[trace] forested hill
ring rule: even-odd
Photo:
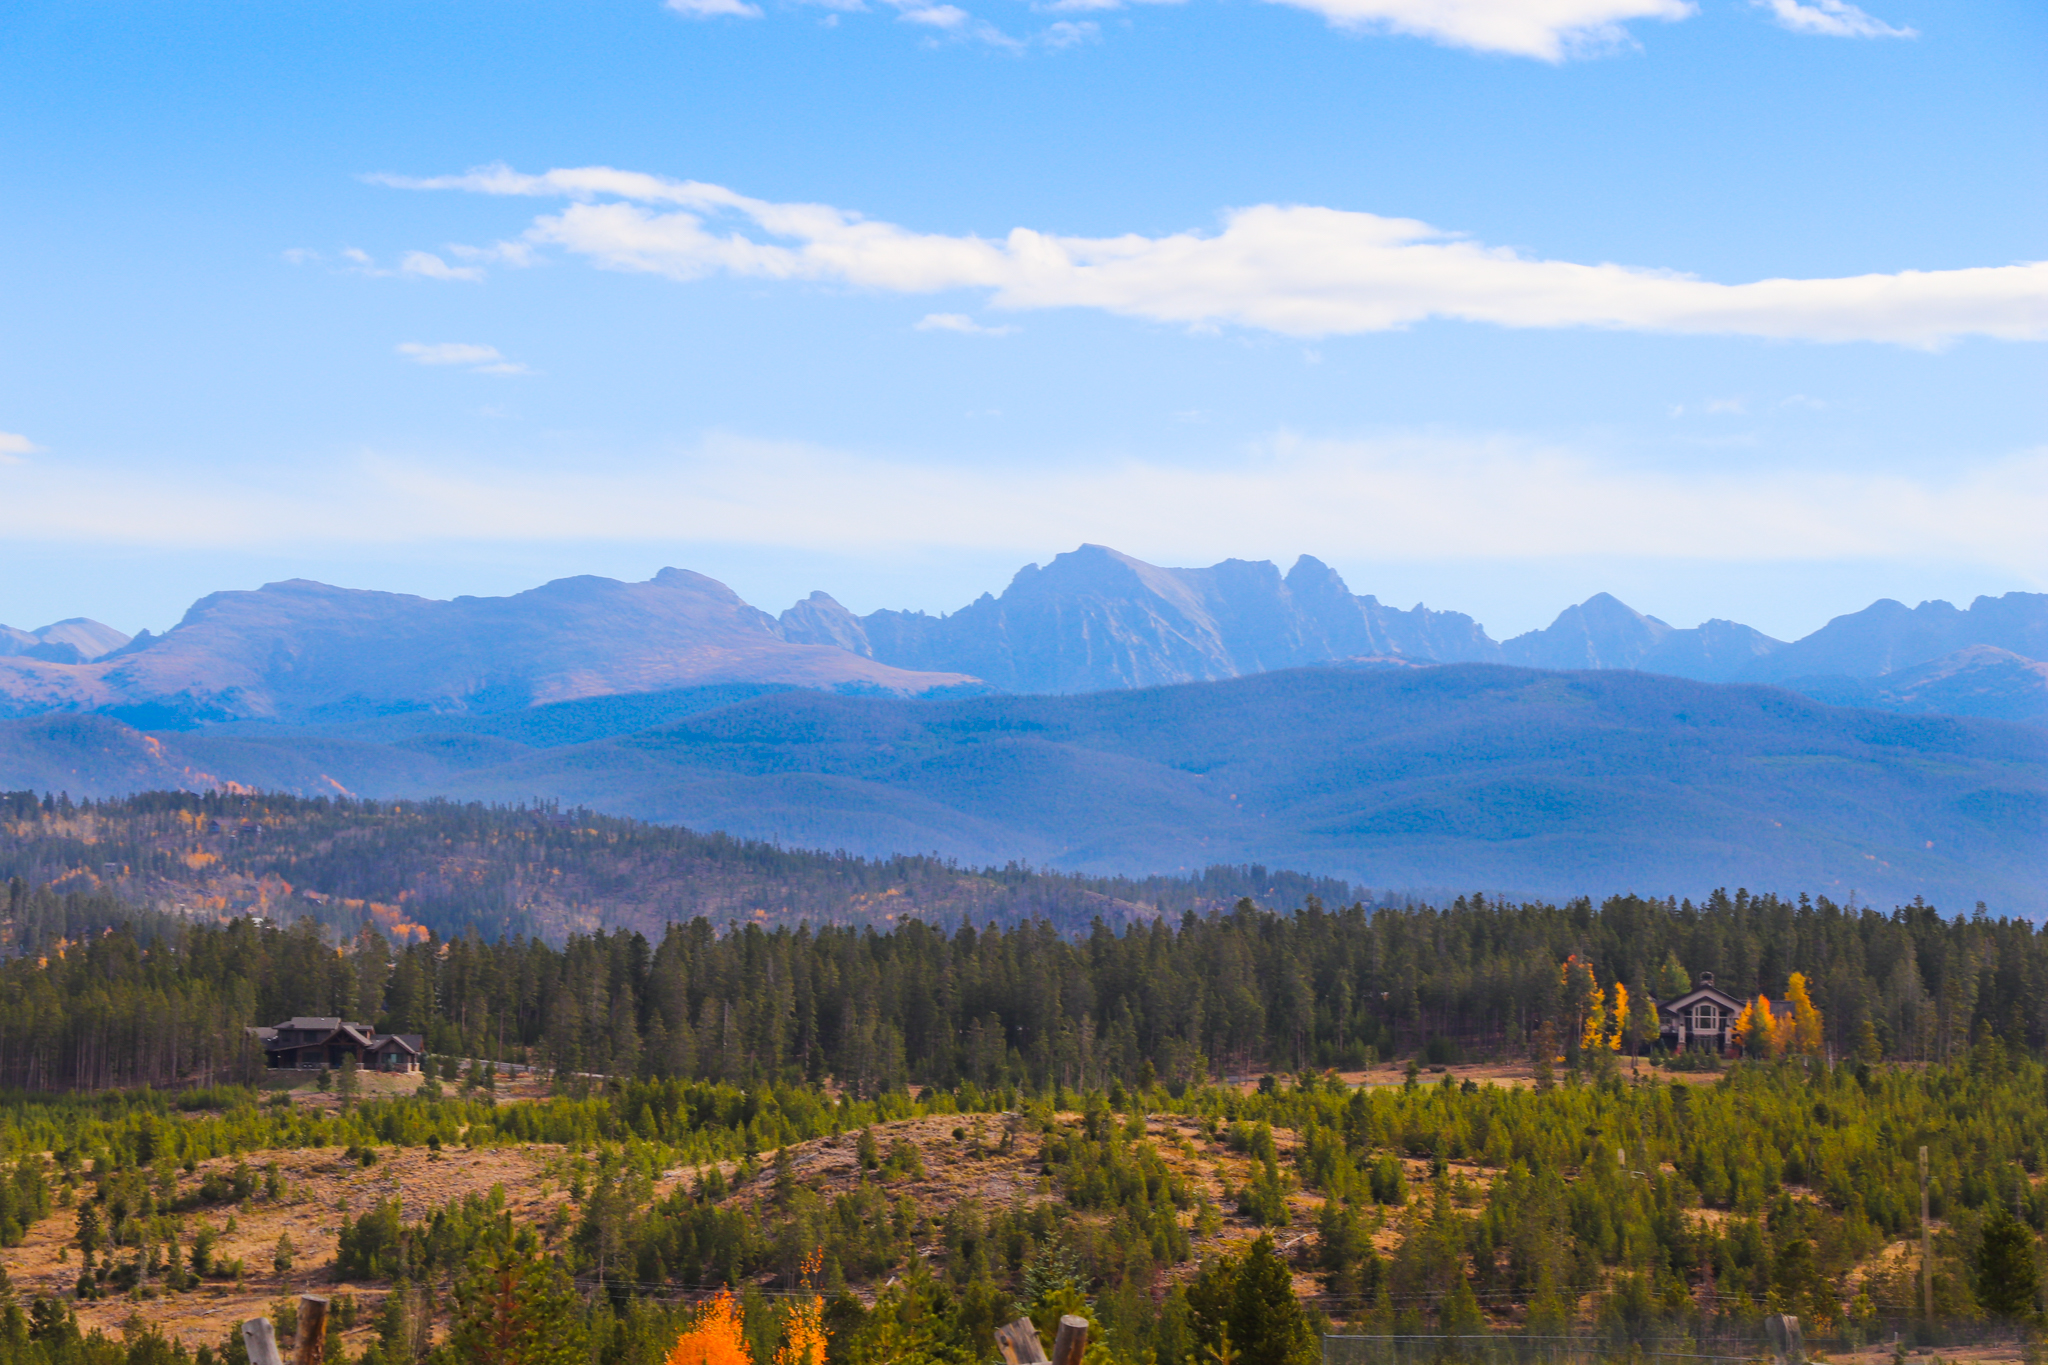
[[[807,851],[578,811],[429,801],[386,802],[239,793],[152,793],[95,802],[17,792],[0,794],[0,877],[51,890],[34,914],[20,901],[10,943],[31,950],[65,917],[61,897],[82,895],[107,902],[86,918],[126,915],[125,906],[199,914],[250,913],[285,919],[312,917],[347,935],[366,922],[394,937],[454,936],[472,928],[489,937],[539,935],[558,941],[572,930],[636,929],[657,937],[668,922],[861,923],[885,925],[914,915],[934,922],[1043,920],[1065,931],[1156,914],[1227,907],[1243,896],[1268,905],[1297,905],[1310,894],[1335,903],[1360,894],[1345,881],[1246,867],[1219,866],[1189,876],[1122,878],[1040,872],[1020,865],[969,870],[933,857],[867,858]]]
[[[1100,876],[1139,878],[1227,864],[1287,867],[1378,888],[1502,891],[1557,899],[1624,892],[1696,894],[1733,884],[1902,903],[1915,897],[2012,913],[2047,914],[2048,731],[1991,721],[1899,716],[1823,706],[1772,688],[1710,684],[1619,670],[1570,674],[1461,664],[1436,668],[1304,669],[1208,683],[1096,694],[910,701],[792,689],[702,689],[629,699],[602,698],[483,718],[418,714],[315,731],[265,727],[145,735],[100,715],[0,721],[0,787],[110,796],[151,789],[352,793],[381,800],[535,800],[810,849],[845,850],[894,866],[896,853],[936,853],[976,867],[1022,861]]]
[[[2048,937],[2023,920],[1948,917],[1921,903],[1890,912],[1736,892],[1697,905],[1626,897],[1561,906],[1460,899],[1445,907],[1261,910],[1246,901],[1227,913],[1165,917],[1067,937],[1045,922],[949,929],[910,919],[889,929],[746,926],[721,936],[701,919],[651,938],[630,932],[571,936],[560,949],[539,940],[387,940],[366,924],[337,951],[318,925],[160,920],[91,936],[86,944],[0,966],[0,1086],[60,1089],[221,1078],[250,1063],[243,1026],[298,1014],[337,1014],[428,1037],[430,1050],[616,1074],[714,1079],[745,1085],[833,1080],[858,1095],[914,1083],[1086,1087],[1153,1076],[1188,1084],[1210,1075],[1362,1064],[1391,1055],[1523,1055],[1546,1022],[1569,1042],[1578,1036],[1559,966],[1576,953],[1601,987],[1669,998],[1708,970],[1730,994],[1785,996],[1792,973],[1803,973],[1834,1053],[1947,1060],[1987,1033],[2038,1049],[2048,1022]],[[20,888],[13,901],[34,919],[66,908],[47,888]]]

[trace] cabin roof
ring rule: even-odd
[[[1710,1001],[1730,1012],[1739,1012],[1743,1003],[1712,986],[1702,986],[1659,1006],[1662,1011],[1679,1013],[1702,1001]]]

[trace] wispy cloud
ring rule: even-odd
[[[524,242],[499,242],[487,247],[453,244],[448,247],[450,253],[459,259],[477,264],[495,263],[523,269],[537,263],[532,244]]]
[[[1039,41],[1052,48],[1061,48],[1100,40],[1100,26],[1092,21],[1058,21],[1049,25],[1039,36]]]
[[[524,364],[508,360],[493,346],[463,343],[443,343],[433,344],[407,342],[397,345],[396,352],[418,364],[429,366],[459,366],[476,373],[498,375],[524,375],[532,373]]]
[[[23,457],[40,452],[42,448],[31,441],[23,434],[0,431],[0,462],[9,463],[19,463]]]
[[[1697,11],[1687,0],[1275,0],[1319,13],[1338,28],[1406,34],[1450,46],[1558,62],[1570,56],[1607,50],[1629,42],[1624,23],[1638,19],[1681,20]]]
[[[423,251],[408,251],[401,259],[397,273],[432,279],[474,281],[482,280],[484,272],[479,268],[452,266],[436,254]]]
[[[955,313],[934,313],[926,315],[915,324],[915,329],[921,331],[944,331],[968,335],[997,337],[1011,334],[1018,329],[1010,326],[991,327],[980,324],[968,315]]]
[[[1769,9],[1782,27],[1797,32],[1837,37],[1862,38],[1909,38],[1918,36],[1915,29],[1886,24],[1845,0],[1752,0],[1760,7]]]
[[[1340,29],[1410,35],[1449,46],[1556,62],[1630,44],[1626,23],[1637,20],[1681,20],[1697,12],[1691,0],[1271,0],[1316,12]],[[970,38],[1020,50],[1034,42],[1053,49],[1100,36],[1056,25],[1027,40],[1017,39],[944,0],[883,0],[899,10],[899,19],[959,38]],[[666,0],[667,8],[692,18],[762,17],[763,9],[747,0]],[[1031,7],[1056,14],[1121,9],[1128,4],[1178,3],[1182,0],[1039,0]],[[802,0],[846,11],[865,10],[862,0]],[[1844,7],[1839,0],[1813,0],[1828,14]],[[1770,0],[1780,9],[1809,9],[1797,0]]]
[[[743,0],[666,0],[665,8],[688,17],[701,19],[723,17],[760,18],[763,12],[760,8]]]
[[[898,22],[907,23],[934,31],[926,42],[977,42],[1021,54],[1030,44],[951,3],[934,3],[929,0],[884,0],[897,11]],[[1071,45],[1072,39],[1064,33],[1053,35],[1049,31],[1039,35],[1039,40],[1053,46]],[[1053,25],[1056,30],[1072,26]]]
[[[1430,319],[1452,319],[1518,328],[1588,328],[1823,341],[1876,341],[1932,348],[1969,335],[2028,340],[2048,337],[2048,261],[1965,269],[1722,284],[1668,269],[1544,259],[1478,242],[1416,220],[1322,207],[1270,204],[1229,211],[1220,232],[1082,239],[1017,227],[1001,238],[922,233],[828,205],[760,201],[718,185],[600,167],[558,169],[534,176],[496,165],[452,177],[373,177],[396,187],[567,199],[564,209],[535,218],[523,239],[558,248],[608,269],[692,280],[716,274],[784,281],[819,281],[903,294],[979,290],[1004,309],[1090,308],[1152,321],[1200,327],[1234,325],[1303,338],[1394,330]]]
[[[435,253],[418,250],[405,252],[396,267],[383,267],[368,253],[358,248],[343,248],[337,254],[346,272],[369,278],[405,277],[475,282],[484,279],[484,270],[473,266],[454,266]],[[294,247],[282,253],[283,260],[295,265],[318,264],[326,258],[319,251]],[[499,259],[494,248],[465,247],[452,248],[450,253],[477,259]]]
[[[1629,23],[1646,20],[1678,22],[1699,12],[1694,0],[1268,0],[1319,14],[1335,28],[1353,32],[1401,35],[1479,52],[1522,57],[1553,63],[1635,46]],[[1034,44],[1053,49],[1099,39],[1099,30],[1056,24],[1026,39],[1016,38],[956,5],[939,0],[882,0],[903,22],[927,28],[955,39],[973,39],[1021,52]],[[1914,29],[1886,24],[1846,0],[1751,0],[1793,31],[1843,37],[1914,37]],[[764,8],[747,0],[664,0],[668,9],[694,19],[763,17]],[[1184,0],[1033,0],[1031,8],[1040,12],[1073,13],[1124,9],[1131,4],[1175,4]],[[799,0],[843,12],[868,12],[865,0]]]
[[[1035,45],[1050,49],[1069,47],[1100,37],[1094,26],[1055,22],[1036,34],[1020,38],[957,5],[941,0],[880,0],[884,12],[894,11],[897,21],[927,31],[923,42],[928,46],[946,43],[980,43],[1020,54]],[[694,19],[763,17],[764,9],[748,0],[665,0],[666,8]],[[823,19],[825,26],[837,27],[841,14],[866,13],[874,9],[863,0],[797,0],[801,4],[836,11]],[[1058,0],[1053,4],[1034,8],[1119,8],[1125,0]],[[1142,3],[1180,3],[1180,0],[1138,0]]]
[[[898,21],[919,24],[950,31],[962,28],[971,18],[966,11],[949,4],[915,6],[901,10]]]

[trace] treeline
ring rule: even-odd
[[[1082,931],[1096,917],[1119,923],[1135,915],[1227,906],[1243,896],[1270,906],[1295,905],[1311,894],[1336,902],[1355,894],[1346,882],[1248,866],[1218,866],[1190,876],[1098,877],[1039,870],[1023,864],[970,870],[936,857],[868,858],[802,850],[556,807],[306,798],[277,794],[155,792],[96,802],[23,791],[0,793],[0,880],[114,894],[133,905],[174,905],[312,916],[347,934],[365,922],[406,920],[448,937],[474,930],[488,937],[538,935],[559,941],[572,930],[624,925],[655,933],[668,921],[883,922],[901,917],[1046,920],[1066,931]],[[7,940],[30,951],[44,943],[17,924]]]
[[[1435,1062],[1471,1054],[1521,1054],[1538,1039],[1575,1036],[1559,964],[1576,954],[1600,986],[1669,999],[1708,970],[1731,995],[1780,997],[1796,971],[1820,1012],[1823,1053],[1937,1062],[1961,1055],[1980,1033],[2038,1051],[2048,1022],[2048,938],[2025,920],[1947,917],[1921,902],[1889,912],[1737,891],[1694,903],[1623,897],[1558,905],[1460,898],[1449,906],[1326,909],[1314,899],[1290,915],[1252,906],[1063,935],[1051,921],[948,929],[913,919],[891,928],[742,926],[721,935],[701,917],[650,940],[636,931],[575,935],[559,948],[536,938],[430,937],[393,945],[369,925],[336,948],[317,923],[166,923],[97,933],[63,951],[0,966],[0,1085],[38,1090],[244,1078],[257,1059],[242,1030],[295,1015],[338,1015],[426,1037],[432,1053],[542,1063],[568,1072],[756,1084],[834,1081],[865,1097],[913,1084],[1093,1088],[1156,1078],[1179,1088],[1218,1074],[1313,1070],[1417,1053]],[[94,924],[105,905],[49,897],[17,887],[9,902],[68,924]]]

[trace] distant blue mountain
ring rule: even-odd
[[[1079,694],[914,701],[786,689],[739,697],[703,689],[635,700],[588,699],[433,729],[428,719],[372,720],[308,731],[238,725],[148,738],[102,717],[51,717],[0,723],[0,787],[68,788],[74,795],[229,782],[294,791],[515,800],[543,797],[668,823],[856,853],[935,852],[977,864],[1015,859],[1088,872],[1167,872],[1225,862],[1261,862],[1382,888],[1459,887],[1553,895],[1623,891],[1691,896],[1717,885],[1859,896],[1882,907],[1920,894],[1952,910],[1982,899],[2001,911],[2048,914],[2048,732],[2009,723],[1832,708],[1772,687],[1705,683],[1626,670],[1551,672],[1492,665],[1292,669],[1224,681]]]
[[[476,716],[515,712],[554,700],[655,694],[696,686],[785,686],[902,697],[957,696],[983,692],[1070,694],[1235,678],[1318,664],[1500,663],[1558,670],[1635,670],[1703,680],[1772,682],[1818,697],[1901,711],[1946,711],[2048,724],[2048,671],[2029,668],[2048,655],[2048,594],[2011,593],[1970,604],[1879,602],[1790,644],[1726,619],[1682,630],[1601,593],[1565,610],[1547,627],[1497,642],[1470,615],[1420,606],[1404,610],[1353,592],[1330,566],[1305,555],[1283,574],[1273,562],[1229,560],[1204,568],[1157,567],[1103,546],[1088,545],[1020,570],[1000,596],[987,594],[952,614],[884,610],[857,617],[821,590],[773,618],[707,576],[668,568],[642,584],[578,576],[507,597],[440,601],[293,581],[202,598],[172,631],[130,639],[89,621],[69,620],[33,633],[0,628],[0,717],[70,712],[107,714],[149,729],[268,722],[298,725],[400,716]],[[1925,668],[1941,682],[1896,687],[1887,679]]]
[[[1009,692],[1073,693],[1237,677],[1278,669],[1364,658],[1420,663],[1495,662],[1551,669],[1630,669],[1708,681],[1768,681],[1830,697],[1856,695],[1858,704],[1890,708],[1896,692],[1881,686],[1844,689],[1841,678],[1871,679],[1956,656],[1940,670],[1962,681],[1899,709],[1935,709],[1950,694],[1976,698],[1973,714],[2036,721],[2048,708],[2048,683],[2012,676],[1972,679],[1986,661],[1965,651],[1989,644],[2031,661],[2048,657],[2048,595],[2020,593],[1977,600],[1966,612],[1937,601],[1912,609],[1885,599],[1790,645],[1738,622],[1716,619],[1690,629],[1678,629],[1603,592],[1564,610],[1549,627],[1497,642],[1469,615],[1418,606],[1404,611],[1352,593],[1337,572],[1305,555],[1283,575],[1273,563],[1230,560],[1200,570],[1156,567],[1102,546],[1086,545],[1020,571],[1000,596],[988,595],[949,615],[884,610],[857,618],[822,591],[782,614],[778,621],[787,640],[830,645],[903,669],[973,675]]]

